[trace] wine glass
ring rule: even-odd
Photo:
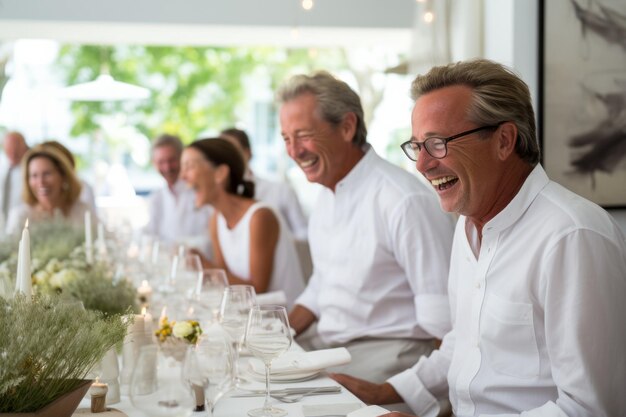
[[[209,322],[216,322],[217,320],[225,288],[228,287],[228,280],[225,270],[215,268],[217,269],[204,269],[201,277],[199,277],[193,296],[194,302],[204,310],[208,310],[210,318]]]
[[[248,285],[232,285],[225,289],[220,308],[219,321],[223,328],[231,338],[233,346],[233,379],[236,386],[240,386],[243,382],[239,375],[238,363],[239,353],[242,344],[249,312],[252,307],[256,306],[256,293],[253,286]]]
[[[193,412],[194,401],[190,391],[183,382],[182,375],[182,363],[171,357],[166,357],[158,349],[155,344],[141,347],[136,364],[131,377],[130,398],[133,406],[141,410],[147,415],[161,417],[187,417]]]
[[[266,305],[264,306],[254,306],[250,311],[245,333],[245,344],[249,351],[256,357],[262,360],[265,364],[266,390],[265,402],[262,408],[255,409],[248,411],[248,415],[252,417],[279,417],[288,414],[285,410],[270,406],[270,379],[271,361],[288,350],[292,342],[292,338],[286,310],[284,306]]]
[[[215,333],[202,338],[197,345],[188,348],[183,369],[183,377],[189,384],[196,397],[196,411],[203,411],[205,403],[209,416],[213,416],[213,411],[218,400],[232,388],[232,364],[233,358],[230,341],[218,334]]]

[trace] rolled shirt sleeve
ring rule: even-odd
[[[394,235],[392,240],[394,253],[398,262],[403,268],[414,295],[416,320],[419,326],[428,333],[440,339],[450,331],[450,310],[447,293],[449,266],[454,226],[452,218],[442,211],[435,196],[425,192],[407,195],[398,205],[391,220],[391,230]]]

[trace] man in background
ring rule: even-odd
[[[24,136],[20,133],[16,131],[9,131],[4,137],[3,143],[4,157],[0,159],[0,187],[2,187],[0,194],[0,234],[4,233],[4,226],[9,212],[12,207],[19,205],[22,201],[22,189],[23,183],[22,172],[20,164],[22,159],[28,148]]]
[[[241,151],[246,162],[248,179],[255,183],[255,199],[269,204],[278,209],[281,214],[288,224],[293,236],[299,240],[307,240],[307,220],[303,212],[295,192],[287,183],[270,181],[255,175],[250,168],[250,161],[252,158],[252,153],[249,138],[246,132],[242,130],[234,128],[224,129],[220,134],[220,137],[230,141]]]
[[[165,185],[151,194],[149,201],[149,223],[144,230],[168,245],[184,244],[197,249],[208,259],[212,259],[212,248],[209,236],[208,223],[213,210],[211,206],[195,207],[195,193],[179,178],[180,170],[180,159],[183,149],[183,145],[179,137],[167,134],[163,134],[154,140],[152,147],[152,163],[165,181]]]

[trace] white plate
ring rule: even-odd
[[[286,375],[281,375],[271,374],[271,383],[289,383],[306,381],[312,379],[316,377],[320,374],[321,370],[314,370],[305,372],[293,373]],[[265,374],[260,374],[253,371],[252,367],[249,366],[247,370],[246,374],[256,381],[265,382]]]

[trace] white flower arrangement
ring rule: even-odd
[[[31,273],[34,292],[38,294],[57,294],[63,297],[82,301],[85,308],[102,311],[106,314],[120,314],[131,308],[136,310],[136,290],[128,280],[113,277],[113,265],[104,261],[98,261],[91,265],[87,263],[83,246],[84,234],[83,229],[64,222],[42,222],[31,228]],[[17,241],[9,240],[0,244],[0,296],[8,297],[12,296],[17,266]]]

